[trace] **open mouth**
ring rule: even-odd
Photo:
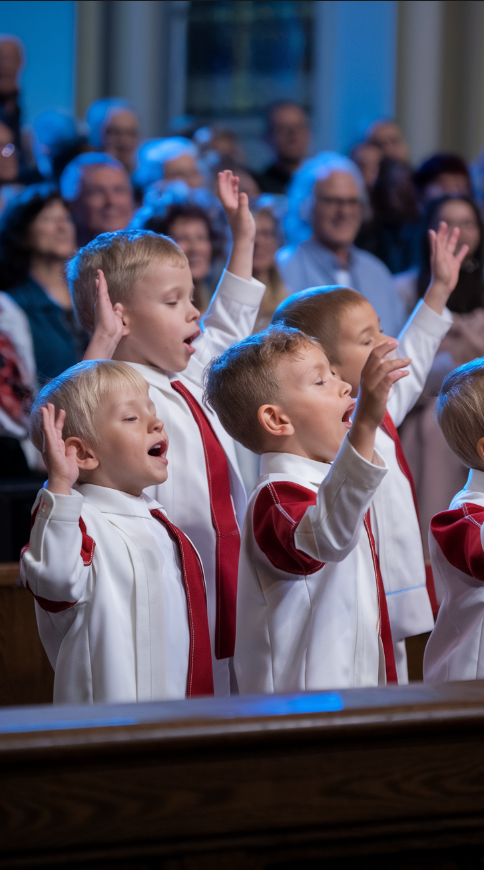
[[[351,428],[352,423],[351,422],[351,417],[354,411],[356,406],[356,402],[352,402],[347,409],[343,415],[342,422],[348,427],[346,428]]]
[[[192,343],[198,338],[201,333],[201,329],[197,329],[194,333],[185,339],[184,340],[184,344],[187,346],[191,353],[193,353],[195,349],[192,347]]]
[[[165,441],[159,441],[148,451],[148,455],[152,456],[156,458],[162,458],[166,452],[167,446]]]

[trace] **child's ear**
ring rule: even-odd
[[[483,437],[478,440],[476,447],[477,451],[477,452],[482,463],[484,464],[484,437]]]
[[[294,434],[294,428],[288,416],[282,410],[279,406],[267,404],[261,406],[258,410],[258,420],[262,427],[271,435],[279,437],[284,436],[286,437]]]
[[[89,446],[80,438],[73,436],[67,438],[65,442],[66,452],[69,447],[74,447],[76,452],[76,459],[79,469],[88,470],[93,470],[98,467],[99,462],[93,449]]]
[[[122,337],[128,335],[130,331],[129,324],[129,315],[125,306],[121,303],[117,302],[113,307],[113,311],[120,315],[123,323],[123,328]]]

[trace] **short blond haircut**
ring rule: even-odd
[[[67,276],[76,315],[80,323],[90,335],[94,330],[94,310],[96,298],[96,286],[97,270],[101,269],[105,275],[112,304],[121,303],[129,303],[135,282],[142,277],[149,265],[155,260],[162,263],[181,268],[188,265],[187,257],[178,245],[168,237],[146,230],[122,230],[115,232],[102,234],[80,250],[67,266]]]
[[[339,286],[322,286],[308,289],[290,296],[279,305],[272,318],[272,323],[283,324],[300,330],[308,335],[315,337],[323,347],[331,363],[340,363],[338,348],[342,315],[349,309],[367,301],[363,295],[354,290]]]
[[[30,420],[30,436],[32,443],[41,451],[43,447],[42,416],[39,408],[51,403],[56,409],[56,414],[60,410],[64,410],[66,415],[63,431],[63,439],[70,437],[79,437],[92,447],[100,442],[100,435],[96,430],[95,421],[96,413],[104,397],[114,390],[128,387],[138,394],[148,389],[147,383],[140,373],[126,363],[112,360],[92,360],[82,362],[68,369],[48,383],[39,393],[33,405]]]
[[[479,358],[452,371],[444,380],[436,403],[436,417],[445,439],[452,450],[467,467],[484,470],[484,464],[477,451],[477,443],[484,435],[484,358]]]
[[[320,344],[297,329],[277,325],[270,327],[264,332],[251,336],[240,343],[231,347],[209,365],[205,377],[205,400],[214,409],[227,432],[237,441],[255,453],[260,454],[264,452],[264,431],[258,419],[258,410],[262,405],[281,402],[282,390],[276,375],[277,364],[284,358],[295,357],[303,350],[315,346],[320,348]]]

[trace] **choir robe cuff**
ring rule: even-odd
[[[65,522],[79,523],[83,502],[83,498],[81,494],[72,490],[70,495],[53,493],[43,487],[40,494],[40,498],[38,504],[38,518],[46,520],[55,520]]]

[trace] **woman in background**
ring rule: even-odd
[[[445,376],[456,367],[484,354],[484,272],[483,229],[479,212],[475,204],[469,197],[461,195],[448,195],[432,202],[428,208],[423,253],[423,263],[420,273],[415,269],[396,277],[397,285],[410,311],[424,293],[430,277],[430,253],[427,232],[429,228],[437,229],[440,221],[445,221],[451,230],[455,227],[460,227],[459,245],[468,244],[469,251],[462,264],[458,283],[446,306],[452,313],[453,325],[441,345],[423,392],[422,397],[401,426],[401,440],[416,483],[424,550],[428,559],[428,526],[433,515],[447,509],[454,494],[464,486],[468,472],[446,443],[434,415],[435,400]]]
[[[273,197],[263,196],[254,205],[251,209],[255,219],[256,229],[253,263],[253,276],[267,286],[263,297],[254,329],[254,333],[264,330],[269,324],[275,310],[282,300],[288,295],[288,291],[278,270],[275,258],[275,253],[283,243],[282,235],[275,212],[275,208],[272,204]]]
[[[28,319],[32,336],[38,379],[42,383],[56,376],[82,358],[87,344],[87,336],[78,323],[73,310],[71,298],[65,277],[65,262],[73,255],[75,248],[75,230],[69,211],[57,190],[48,184],[31,185],[10,202],[0,220],[0,289],[6,291],[24,311]]]

